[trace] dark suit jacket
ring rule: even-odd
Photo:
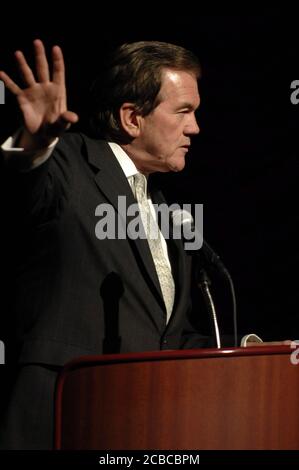
[[[119,195],[126,196],[127,204],[136,203],[130,187],[117,160],[106,142],[93,140],[81,134],[66,134],[60,141],[50,159],[38,168],[28,173],[13,173],[13,181],[10,185],[17,208],[17,234],[15,242],[16,256],[16,280],[14,296],[18,338],[21,362],[38,362],[55,365],[61,365],[78,355],[198,347],[206,345],[206,340],[192,326],[190,294],[191,263],[185,254],[180,240],[169,241],[168,248],[176,286],[176,295],[173,315],[166,327],[166,313],[156,272],[146,240],[116,239],[99,240],[94,231],[99,218],[95,214],[96,206],[105,203],[112,204],[117,212]],[[155,202],[161,202],[161,194],[154,191],[152,196]],[[120,218],[122,225],[126,220]]]

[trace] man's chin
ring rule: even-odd
[[[172,162],[168,164],[169,170],[170,171],[175,172],[179,172],[183,170],[185,166],[185,159],[183,158],[176,161]]]

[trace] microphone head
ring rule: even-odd
[[[186,210],[182,209],[176,209],[172,212],[173,232],[174,238],[182,238],[184,243],[184,247],[186,251],[197,251],[202,247],[203,243],[203,239],[202,235],[196,227],[194,221],[192,214]]]
[[[185,224],[189,224],[191,228],[193,225],[194,227],[194,220],[192,214],[186,210],[181,209],[177,209],[172,212],[172,217],[173,225],[177,227],[180,226],[180,227]]]
[[[172,216],[174,230],[181,234],[184,241],[184,247],[187,252],[188,250],[190,254],[196,254],[197,256],[201,256],[202,261],[206,260],[207,263],[215,266],[222,271],[226,270],[219,256],[210,246],[207,242],[203,240],[203,236],[196,228],[192,214],[186,210],[177,209],[173,211]],[[186,243],[186,240],[192,240],[192,243]],[[201,251],[200,248],[204,248]]]

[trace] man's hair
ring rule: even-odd
[[[120,143],[124,143],[130,140],[121,129],[119,117],[119,110],[124,102],[134,103],[138,112],[143,116],[149,115],[159,103],[159,92],[161,87],[163,70],[170,69],[191,72],[198,80],[201,75],[201,68],[197,57],[191,52],[182,47],[164,42],[152,41],[143,41],[124,44],[117,49],[108,64],[101,77],[94,82],[92,89],[92,105],[91,124],[94,135],[100,137]]]

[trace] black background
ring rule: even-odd
[[[84,5],[69,7],[69,15],[62,17],[60,10],[41,3],[35,14],[18,10],[3,16],[0,37],[0,67],[16,78],[17,72],[13,57],[14,50],[21,49],[32,60],[32,40],[38,37],[44,41],[49,52],[52,44],[62,45],[66,62],[69,109],[78,112],[82,118],[76,129],[84,129],[88,88],[96,75],[101,73],[102,60],[115,46],[126,41],[145,40],[159,40],[176,43],[192,50],[200,59],[203,69],[203,76],[200,85],[202,103],[198,115],[201,133],[195,140],[188,156],[185,170],[179,174],[167,174],[158,176],[170,201],[204,204],[204,236],[221,256],[234,280],[238,306],[238,319],[240,332],[255,332],[267,340],[294,339],[299,338],[298,285],[298,184],[299,168],[298,153],[299,107],[290,103],[290,83],[299,78],[299,35],[296,14],[274,8],[261,15],[202,15],[191,11],[181,14],[174,6],[168,15],[150,10],[149,5],[142,5],[142,11],[106,11],[101,14],[92,9],[84,10]],[[17,112],[13,97],[6,92],[6,105],[0,105],[0,136],[3,141],[17,126]],[[217,296],[227,298],[217,305],[222,331],[231,331],[232,325],[227,289],[223,281],[216,279],[214,287]]]

